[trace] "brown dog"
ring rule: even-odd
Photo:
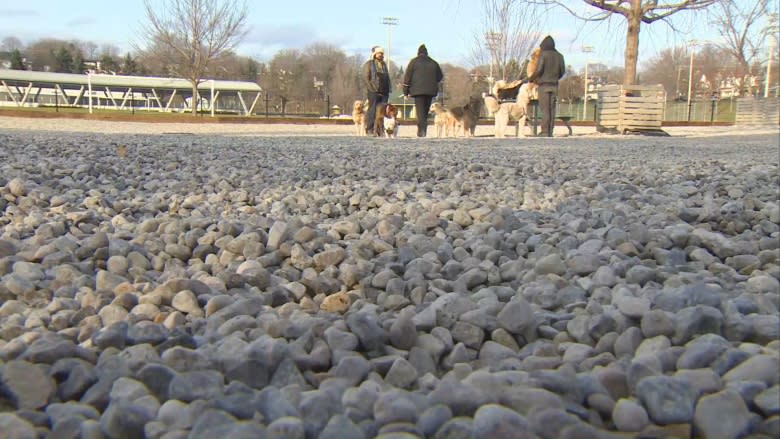
[[[377,106],[374,127],[374,135],[377,137],[397,137],[398,131],[397,113],[398,111],[397,107],[389,103],[387,104],[378,104]]]
[[[541,54],[541,48],[537,47],[532,53],[529,60],[526,71],[527,77],[530,77],[534,73],[538,66],[540,60]],[[538,99],[538,85],[529,82],[528,96],[532,99]]]
[[[450,116],[449,121],[450,132],[457,138],[458,128],[462,128],[464,137],[474,137],[476,127],[479,119],[482,103],[482,98],[478,96],[471,96],[468,103],[463,106],[453,107],[447,110]]]

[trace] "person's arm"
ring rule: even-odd
[[[437,62],[436,65],[436,72],[437,82],[441,82],[443,79],[443,73],[441,68],[439,64]]]
[[[367,91],[372,91],[371,88],[371,80],[370,75],[371,77],[370,65],[371,61],[367,62],[363,65],[363,72],[362,79]]]
[[[560,79],[565,75],[566,71],[566,66],[565,61],[563,55],[560,56],[560,61],[559,74],[558,79]]]
[[[402,86],[403,88],[403,94],[407,96],[409,95],[409,87],[410,87],[414,69],[414,66],[416,58],[410,61],[405,72]]]

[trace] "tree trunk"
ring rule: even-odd
[[[198,91],[197,86],[198,82],[196,81],[191,81],[192,83],[192,92],[191,107],[191,111],[192,115],[197,115],[197,107],[199,99]]]
[[[638,54],[639,37],[642,14],[642,7],[641,0],[631,0],[631,6],[629,16],[626,17],[627,21],[627,28],[624,65],[625,69],[624,78],[624,85],[634,85],[636,82],[636,77]]]

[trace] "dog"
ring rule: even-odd
[[[451,132],[456,138],[460,128],[464,137],[473,137],[479,117],[483,100],[477,96],[471,96],[467,104],[460,106],[447,109],[449,118],[448,123]]]
[[[366,136],[365,128],[366,124],[365,123],[367,105],[367,101],[355,100],[353,104],[352,117],[355,127],[355,134],[358,136]]]
[[[434,114],[434,124],[436,128],[436,133],[437,137],[449,136],[449,126],[450,128],[449,119],[449,112],[438,102],[434,102],[431,106],[431,110]]]
[[[526,74],[528,78],[536,71],[541,55],[541,48],[537,47],[532,53],[529,60],[526,70]],[[529,88],[528,92],[531,99],[538,99],[538,85],[533,83],[529,83]]]
[[[528,115],[529,106],[531,99],[538,99],[538,85],[528,82],[514,81],[510,83],[500,80],[495,83],[490,95],[484,95],[483,99],[486,107],[491,114],[495,116],[495,136],[499,138],[504,137],[506,128],[510,119],[518,121],[517,128],[518,133],[526,123]],[[535,71],[541,58],[541,48],[537,47],[532,53],[526,67],[526,76],[530,77]]]
[[[517,127],[518,132],[525,125],[528,114],[528,107],[530,103],[531,97],[530,93],[532,89],[533,85],[529,83],[522,83],[520,80],[507,83],[501,79],[495,83],[492,94],[483,96],[485,105],[489,112],[494,115],[495,129],[495,137],[500,138],[504,137],[507,126],[510,119],[518,122]]]
[[[397,107],[388,103],[386,104],[379,104],[377,105],[374,129],[374,135],[377,137],[396,138],[398,134],[399,126],[397,119],[397,115],[398,111]]]

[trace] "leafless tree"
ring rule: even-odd
[[[98,44],[92,41],[83,41],[77,40],[73,42],[83,53],[87,60],[96,60],[99,54],[98,49],[99,48]]]
[[[520,74],[520,67],[540,40],[541,13],[539,8],[525,7],[520,0],[482,0],[483,18],[482,29],[474,33],[473,38],[472,59],[473,65],[494,65],[497,70],[492,74],[501,79],[516,79]]]
[[[475,91],[476,84],[469,71],[462,67],[445,63],[441,65],[444,75],[444,79],[442,87],[444,92],[443,97],[445,100],[444,105],[448,107],[466,104],[469,98]]]
[[[68,46],[68,41],[50,38],[44,38],[31,43],[26,49],[26,57],[31,66],[31,70],[42,71],[49,69],[55,64],[55,60],[54,53],[60,49]]]
[[[649,84],[662,84],[667,94],[670,98],[678,98],[681,94],[681,90],[685,90],[685,84],[687,84],[687,74],[689,53],[684,45],[679,47],[667,48],[661,51],[655,56],[647,60],[643,63],[643,68],[641,73],[642,83]],[[686,72],[685,76],[682,72]]]
[[[2,39],[2,44],[0,44],[0,48],[5,51],[10,52],[17,50],[23,50],[24,46],[21,40],[16,37],[12,36],[7,36]]]
[[[102,56],[107,55],[113,57],[119,57],[120,53],[119,49],[116,45],[105,43],[100,46],[98,56]]]
[[[348,112],[354,100],[364,99],[366,95],[363,83],[360,79],[362,70],[362,65],[366,60],[357,54],[344,58],[343,62],[336,64],[328,89],[329,94],[331,99],[331,103],[339,105]]]
[[[584,13],[574,9],[569,0],[522,0],[526,3],[549,6],[554,5],[563,8],[579,19],[590,21],[601,21],[610,19],[617,15],[627,22],[627,26],[624,58],[625,72],[623,81],[625,85],[636,84],[639,38],[640,31],[642,24],[648,25],[658,21],[663,21],[669,24],[669,18],[673,15],[682,11],[703,9],[722,0],[582,0],[587,7]]]
[[[718,46],[726,51],[736,62],[739,68],[737,74],[742,80],[742,84],[748,84],[746,78],[752,74],[751,66],[759,54],[761,43],[766,36],[767,28],[763,26],[763,18],[769,14],[769,0],[742,1],[728,0],[721,0],[716,8],[713,8],[711,22],[716,28],[722,38]]]
[[[194,115],[197,110],[198,95],[197,88],[212,61],[228,50],[234,48],[246,33],[247,6],[245,2],[238,0],[172,0],[158,1],[144,0],[147,21],[144,31],[145,37],[150,47],[167,47],[175,58],[173,63],[177,74],[189,80],[192,85],[191,111]]]
[[[559,91],[558,96],[562,103],[571,102],[576,102],[581,101],[584,87],[583,80],[585,76],[573,70],[572,66],[567,66],[566,73],[559,83]]]

